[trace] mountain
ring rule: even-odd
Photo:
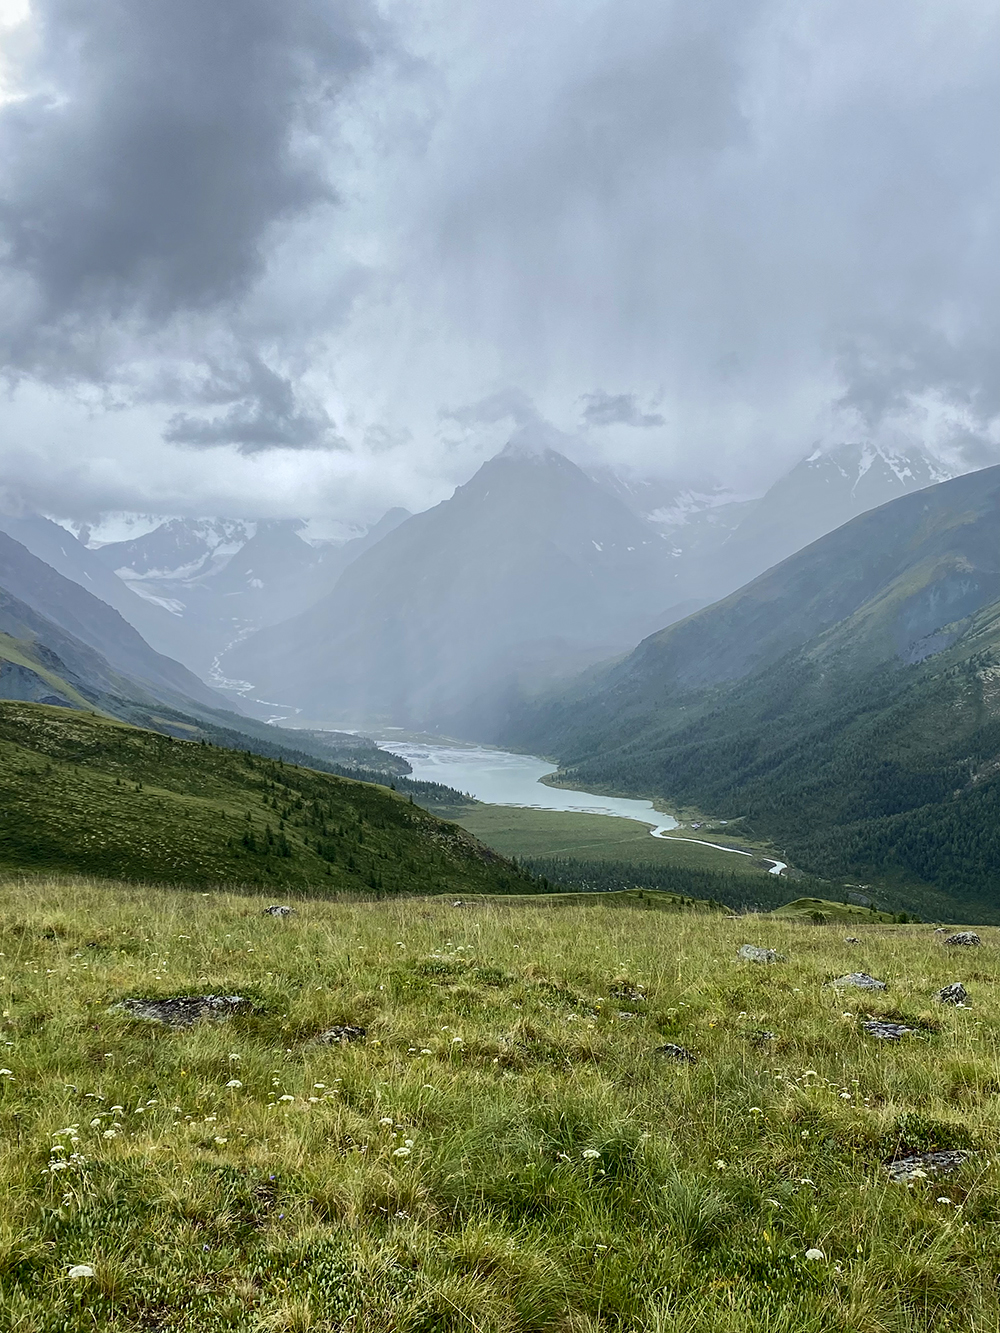
[[[953,475],[944,465],[916,446],[894,449],[867,443],[851,443],[813,452],[779,477],[762,497],[745,498],[712,483],[692,486],[621,474],[605,468],[592,474],[641,517],[655,524],[670,542],[676,562],[677,585],[683,596],[702,605],[724,595],[854,517],[909,492],[930,486]]]
[[[349,563],[408,515],[405,510],[391,510],[363,536],[341,543],[310,544],[299,535],[304,524],[297,520],[170,519],[136,539],[102,544],[91,553],[106,575],[115,579],[130,597],[168,617],[179,627],[174,632],[181,660],[223,688],[227,683],[216,668],[219,655],[240,637],[304,610],[330,590]]]
[[[95,548],[95,554],[109,569],[120,570],[123,577],[142,579],[149,577],[183,580],[210,573],[215,568],[221,567],[255,535],[255,523],[233,519],[191,519],[175,518],[166,520],[150,531],[136,538],[102,544]]]
[[[659,796],[749,824],[806,869],[823,875],[882,875],[916,893],[927,884],[956,899],[1000,907],[1000,467],[993,467],[911,493],[847,523],[717,603],[648,638],[631,655],[576,682],[572,690],[522,714],[505,732],[506,742],[558,756],[573,782]]]
[[[751,506],[704,567],[698,590],[718,596],[728,592],[853,518],[898,497],[948,479],[951,473],[917,446],[894,451],[868,443],[852,443],[826,451],[816,450],[776,481],[759,501]]]
[[[4,532],[0,532],[0,588],[48,622],[99,654],[114,671],[144,685],[155,697],[184,704],[193,702],[211,707],[221,707],[223,700],[187,668],[151,648],[136,630],[112,607],[74,581],[66,578]]]
[[[165,884],[240,885],[306,890],[313,894],[476,893],[529,892],[539,884],[457,827],[438,818],[386,787],[355,781],[257,755],[184,740],[91,715],[20,702],[0,703],[0,867],[6,870],[84,874]]]
[[[109,569],[96,552],[90,550],[68,530],[42,515],[29,513],[21,515],[0,514],[0,530],[28,549],[33,555],[119,612],[157,652],[184,661],[192,654],[192,644],[186,627],[178,616],[165,606],[139,596]]]
[[[635,643],[676,599],[669,546],[657,532],[568,459],[523,432],[445,502],[402,523],[350,563],[331,592],[303,614],[281,624],[279,631],[253,635],[222,657],[222,670],[316,719],[364,722],[374,720],[488,738],[513,698]]]

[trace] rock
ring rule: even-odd
[[[293,913],[294,909],[286,905],[273,905],[263,909],[262,915],[267,915],[273,917],[287,918]]]
[[[464,901],[459,899],[452,902],[452,908],[460,908],[465,906]]]
[[[953,1174],[963,1163],[969,1155],[966,1151],[948,1150],[922,1153],[900,1158],[886,1164],[886,1168],[892,1180],[898,1183],[903,1183],[922,1178]]]
[[[911,1034],[916,1030],[895,1022],[879,1020],[871,1020],[863,1023],[863,1029],[869,1035],[880,1040],[897,1041],[906,1035]]]
[[[236,995],[225,996],[212,994],[201,996],[180,996],[168,998],[126,998],[113,1008],[137,1018],[158,1022],[171,1027],[187,1027],[202,1019],[218,1020],[250,1011],[251,1007],[250,1001],[244,997]]]
[[[318,1034],[314,1041],[321,1044],[346,1044],[365,1039],[367,1032],[366,1027],[353,1025],[337,1025]]]
[[[850,944],[859,944],[860,940],[856,937],[851,936],[849,937],[845,937],[845,943]]]
[[[608,993],[610,997],[620,1000],[635,1002],[644,1002],[646,998],[645,994],[640,990],[627,983],[617,983],[610,987]]]
[[[757,1030],[749,1034],[749,1040],[756,1046],[764,1046],[777,1039],[775,1034],[768,1030]]]
[[[831,987],[837,988],[852,987],[870,990],[887,990],[887,983],[862,972],[854,972],[832,980],[826,984]]]
[[[695,1063],[697,1058],[695,1055],[682,1046],[670,1042],[656,1048],[653,1053],[683,1063]]]
[[[739,960],[762,964],[772,964],[783,960],[774,949],[762,947],[751,944],[742,944],[737,951]]]
[[[944,941],[945,946],[958,947],[976,947],[981,945],[981,938],[974,932],[969,931],[965,932],[959,932],[951,936]]]
[[[948,985],[936,992],[933,998],[942,1003],[957,1006],[964,1006],[968,1004],[968,994],[962,983],[956,982]]]

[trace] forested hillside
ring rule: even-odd
[[[911,495],[845,526],[722,602],[649,640],[621,664],[534,715],[517,738],[560,757],[568,781],[659,797],[731,819],[741,817],[804,870],[829,877],[879,877],[909,888],[913,906],[926,908],[920,884],[989,911],[1000,911],[1000,606],[996,600],[999,470],[991,469]]]
[[[277,759],[182,740],[87,714],[37,704],[1,703],[0,712],[0,868],[22,871],[66,872],[181,885],[240,885],[368,894],[529,892],[535,881],[457,827],[438,818],[388,788],[299,767]]]

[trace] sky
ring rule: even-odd
[[[392,504],[420,510],[444,497],[519,428],[538,433],[581,462],[752,495],[813,449],[863,439],[895,447],[917,442],[968,468],[1000,459],[1000,8],[988,0],[475,0],[0,0],[0,499],[90,523],[109,511],[371,521]]]

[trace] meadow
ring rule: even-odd
[[[21,1333],[258,1330],[436,1333],[899,1333],[997,1329],[1000,1207],[997,931],[983,929],[980,949],[947,948],[931,926],[839,923],[622,907],[441,898],[289,899],[290,917],[262,916],[260,897],[59,878],[5,881],[0,898],[1,1126],[0,1327]],[[171,1029],[114,1007],[127,998],[238,994],[247,1002],[235,1017]],[[886,1164],[931,1149],[968,1154],[953,1175],[894,1181]],[[829,979],[862,969],[890,983],[884,993],[832,989]],[[914,1030],[899,1042],[875,1041],[861,1025],[873,1016],[901,1021]],[[744,942],[777,948],[787,961],[762,966],[737,959]],[[971,1008],[941,1006],[932,993],[956,979],[967,985]],[[358,1040],[324,1045],[317,1037],[335,1027],[353,1029]],[[670,1043],[694,1058],[657,1051]]]
[[[707,834],[685,828],[679,829],[676,836],[652,837],[648,826],[632,820],[597,814],[539,810],[476,803],[451,814],[451,818],[483,842],[508,857],[520,857],[531,860],[546,858],[571,858],[586,861],[630,862],[637,865],[668,869],[690,869],[751,876],[766,874],[766,867],[757,858],[741,857],[705,843],[746,845],[717,831]]]

